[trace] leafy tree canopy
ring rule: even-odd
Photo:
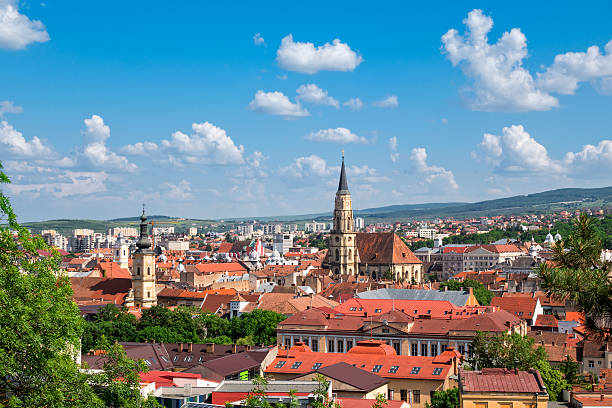
[[[431,399],[431,404],[427,403],[425,408],[459,408],[459,389],[455,387],[446,390],[436,391],[433,395]]]

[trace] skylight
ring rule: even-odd
[[[443,369],[441,368],[435,368],[433,371],[433,375],[439,375],[441,374]]]
[[[418,374],[420,371],[421,367],[413,367],[410,374]]]
[[[296,369],[300,367],[302,363],[300,360],[299,362],[295,362],[292,364],[291,369]]]
[[[375,365],[372,370],[372,372],[376,373],[380,372],[380,371],[382,367],[382,365]]]
[[[286,362],[287,361],[279,361],[275,366],[275,368],[282,368]]]
[[[397,372],[399,368],[399,366],[392,366],[389,370],[388,372],[391,373],[397,373]]]
[[[315,370],[319,369],[322,365],[323,364],[318,362],[314,364],[312,368],[314,370]]]

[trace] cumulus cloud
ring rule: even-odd
[[[609,177],[612,171],[612,140],[602,140],[596,145],[586,144],[579,153],[569,152],[565,155],[564,162],[574,176],[579,177],[597,178],[602,177]]]
[[[6,186],[7,190],[14,195],[18,195],[24,193],[34,193],[47,192],[59,198],[80,195],[87,195],[107,191],[105,182],[109,176],[104,172],[80,172],[66,171],[58,176],[58,181],[54,182],[30,184],[10,184]]]
[[[548,110],[559,105],[557,99],[538,87],[531,74],[522,66],[523,60],[527,55],[526,37],[519,28],[514,28],[509,32],[505,32],[495,44],[489,44],[488,34],[493,27],[493,20],[476,9],[471,11],[463,22],[468,27],[464,35],[460,35],[457,30],[452,29],[442,36],[443,48],[453,66],[460,65],[466,75],[474,80],[473,88],[467,92],[467,97],[470,107],[475,110],[492,111],[515,111]]]
[[[333,142],[342,143],[368,143],[368,141],[365,137],[359,136],[351,132],[348,128],[339,127],[337,128],[332,128],[319,130],[315,132],[312,132],[305,136],[305,139],[315,141]]]
[[[267,114],[283,116],[287,119],[297,118],[311,115],[311,114],[298,103],[292,103],[289,98],[279,91],[271,92],[266,92],[259,90],[256,94],[254,99],[249,104],[249,109],[253,110],[253,111]]]
[[[417,171],[423,178],[424,184],[431,187],[442,190],[446,189],[457,190],[458,188],[453,172],[442,167],[429,165],[427,162],[427,153],[425,148],[413,148],[411,152],[411,159]]]
[[[359,98],[350,98],[350,99],[346,101],[343,105],[348,107],[353,110],[358,110],[362,109],[364,104],[363,103]]]
[[[106,145],[106,141],[110,136],[110,130],[109,126],[105,124],[103,118],[98,115],[92,115],[92,117],[84,120],[85,128],[83,134],[85,141],[85,145],[83,151],[83,155],[94,167],[111,168],[115,168],[130,171],[136,170],[137,166],[129,162],[126,157],[118,155],[110,150]]]
[[[398,162],[400,157],[400,153],[396,150],[398,150],[398,143],[397,138],[398,137],[394,136],[389,139],[390,160],[394,163]]]
[[[254,44],[258,46],[261,45],[265,46],[266,44],[264,39],[261,35],[260,33],[256,33],[253,37]]]
[[[387,108],[394,108],[398,107],[399,103],[398,102],[398,97],[394,95],[393,95],[381,100],[373,102],[373,105],[378,107]]]
[[[146,141],[144,142],[138,142],[134,144],[124,146],[121,150],[123,153],[133,155],[142,156],[150,154],[156,152],[158,149],[158,145],[153,142]]]
[[[489,161],[495,164],[495,170],[498,172],[527,173],[532,172],[554,172],[558,173],[564,171],[563,166],[558,161],[552,160],[549,156],[546,148],[535,140],[524,128],[522,125],[513,125],[508,127],[503,127],[501,136],[485,133],[482,141],[479,145],[480,150],[484,152]]]
[[[324,159],[316,155],[297,157],[293,164],[290,165],[281,169],[282,174],[290,177],[299,178],[303,178],[312,176],[319,177],[325,177],[331,175],[332,169],[329,167]]]
[[[357,55],[347,44],[343,43],[338,39],[333,40],[332,44],[326,43],[321,46],[315,47],[313,43],[307,42],[294,42],[291,33],[282,39],[281,45],[277,52],[277,60],[281,68],[288,70],[309,74],[313,74],[323,70],[332,71],[353,71],[363,60],[361,56]]]
[[[320,88],[314,84],[304,84],[299,87],[296,91],[298,95],[296,99],[304,102],[323,105],[328,105],[339,109],[339,102],[335,99],[333,97],[329,96],[327,91]]]
[[[193,198],[192,188],[190,182],[183,180],[179,184],[174,184],[167,182],[162,183],[159,187],[162,191],[162,195],[169,199],[174,200],[187,200]]]
[[[44,144],[36,135],[30,141],[26,140],[22,133],[18,131],[6,121],[0,121],[0,144],[5,146],[8,151],[14,155],[22,157],[39,157],[43,158],[52,155],[53,153],[52,149]]]
[[[552,65],[547,68],[545,72],[537,74],[537,82],[540,88],[552,92],[556,92],[562,94],[574,94],[580,82],[587,81],[601,80],[605,91],[606,83],[612,80],[612,40],[604,46],[605,53],[601,54],[599,46],[592,46],[588,48],[586,52],[570,52],[556,56]]]
[[[170,140],[163,140],[160,145],[169,152],[175,152],[181,155],[181,158],[190,163],[219,164],[221,165],[232,164],[242,164],[244,148],[242,145],[237,146],[234,142],[227,134],[225,130],[214,125],[208,122],[192,124],[192,134],[188,135],[179,131],[174,132]]]
[[[0,49],[17,50],[25,49],[30,44],[36,42],[46,42],[50,39],[43,23],[37,20],[31,20],[23,14],[19,13],[17,0],[0,0]]]
[[[0,101],[0,118],[2,118],[6,113],[12,114],[21,113],[24,109],[20,106],[15,105],[14,102],[10,101]]]
[[[364,183],[369,184],[373,184],[386,183],[392,181],[389,177],[382,175],[378,173],[377,169],[365,165],[363,166],[351,166],[347,167],[347,174],[354,180],[356,184]]]

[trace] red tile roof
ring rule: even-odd
[[[538,370],[522,371],[516,371],[504,368],[485,368],[480,371],[460,371],[460,389],[464,392],[525,393],[540,393],[545,392],[545,386]]]
[[[537,298],[527,297],[493,297],[491,301],[491,305],[500,307],[502,309],[512,313],[524,319],[532,319],[535,311],[536,306],[537,302]]]
[[[535,326],[557,328],[558,326],[558,321],[555,317],[554,315],[542,315],[538,315],[536,319]]]
[[[422,263],[395,233],[392,232],[388,233],[356,233],[356,245],[361,263],[373,265],[380,264],[420,264]]]

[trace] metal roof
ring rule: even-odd
[[[399,289],[383,288],[375,290],[358,293],[354,296],[361,299],[383,299],[406,300],[435,300],[448,301],[457,306],[466,306],[469,296],[469,292],[465,291],[449,290],[445,291],[420,289]]]

